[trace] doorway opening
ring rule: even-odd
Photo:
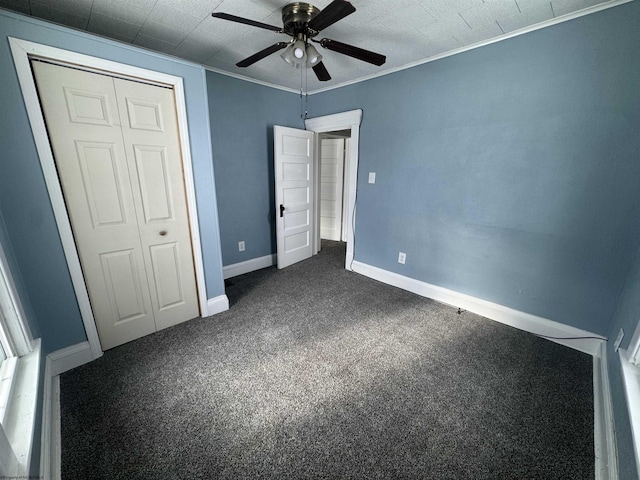
[[[343,149],[344,159],[341,206],[340,231],[340,240],[346,242],[345,269],[351,270],[354,257],[354,251],[357,179],[359,147],[359,133],[362,116],[362,109],[320,117],[305,119],[305,128],[317,134],[316,151],[315,158],[320,159],[322,152],[321,144],[324,140],[343,139],[348,148]],[[316,186],[314,190],[314,213],[313,218],[314,226],[313,253],[316,254],[321,249],[321,220],[322,216],[321,201],[321,160],[314,162],[314,177]]]
[[[318,134],[319,153],[318,157],[320,175],[319,182],[320,220],[320,239],[325,240],[346,242],[346,234],[348,218],[347,207],[348,201],[348,165],[346,161],[350,144],[350,129]]]

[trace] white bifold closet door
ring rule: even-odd
[[[175,106],[172,89],[79,70],[33,60],[32,65],[60,180],[101,343],[104,350],[198,316],[199,310]]]

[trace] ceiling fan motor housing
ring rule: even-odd
[[[305,25],[321,11],[318,8],[310,4],[301,2],[296,2],[286,5],[282,10],[283,31],[288,34],[295,37],[302,33],[304,35],[308,38],[311,38],[318,34]]]

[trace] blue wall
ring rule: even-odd
[[[359,108],[365,111],[361,131],[355,250],[356,260],[400,274],[607,336],[616,304],[640,238],[640,161],[640,55],[640,3],[635,2],[369,81],[310,96],[311,117]],[[398,251],[407,252],[407,265],[397,264]],[[367,172],[377,172],[376,185],[367,184]]]
[[[640,40],[640,7],[634,2],[380,78],[311,96],[308,108],[312,117],[360,108],[365,111],[361,133],[355,256],[359,261],[603,335],[609,334],[610,322],[633,255],[640,240],[640,223],[628,221],[640,212],[640,195],[635,182],[640,173],[638,137],[640,113],[640,60],[634,51]],[[228,265],[275,252],[273,210],[271,125],[299,126],[297,96],[208,72],[207,76],[224,264]],[[396,263],[400,249],[408,254],[406,266]],[[378,172],[375,186],[367,183],[368,171]],[[237,241],[247,241],[247,252],[238,252]]]
[[[273,166],[273,124],[300,128],[304,128],[300,115],[300,104],[299,95],[239,80],[207,71],[207,79],[214,167],[216,174],[216,189],[218,198],[223,264],[228,265],[276,253],[275,234],[274,179]],[[238,243],[245,240],[246,248],[244,252],[238,252]]]
[[[624,290],[617,308],[609,335],[610,339],[607,344],[607,354],[616,430],[619,464],[620,479],[636,479],[640,477],[640,472],[636,472],[636,466],[633,448],[633,441],[623,383],[619,354],[613,351],[613,344],[620,328],[624,329],[625,335],[621,347],[627,349],[640,318],[640,247],[634,261]]]
[[[205,75],[202,67],[155,54],[15,14],[1,12],[0,75],[2,86],[0,90],[0,104],[4,113],[0,117],[0,211],[6,227],[6,237],[1,240],[9,244],[32,308],[33,316],[32,320],[38,327],[46,353],[87,340],[63,253],[12,58],[7,37],[14,37],[182,77],[184,82],[193,164],[208,298],[224,294],[215,190],[211,157],[211,148]]]

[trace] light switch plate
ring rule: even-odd
[[[614,351],[616,351],[617,352],[619,348],[624,337],[624,332],[622,328],[619,331],[619,332],[614,343]]]
[[[376,177],[376,173],[374,172],[369,172],[368,181],[369,184],[375,184]]]

